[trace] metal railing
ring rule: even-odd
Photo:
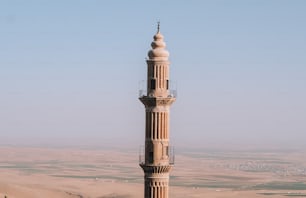
[[[175,161],[175,151],[173,146],[169,147],[169,156],[168,154],[169,158],[169,164],[174,165]]]
[[[165,154],[166,155],[162,155],[167,157],[164,159],[168,159],[170,165],[174,165],[175,161],[175,156],[174,147],[172,146],[168,146],[167,149],[168,149]],[[144,165],[146,163],[145,158],[145,148],[144,146],[140,146],[139,155],[139,164]]]
[[[140,146],[139,153],[139,164],[145,164],[145,148],[142,144],[142,146]]]
[[[177,97],[177,84],[173,81],[169,81],[168,97],[175,98]],[[143,80],[139,82],[139,97],[148,96],[148,97],[151,95],[148,95],[147,90],[146,81]]]
[[[177,90],[169,90],[168,89],[169,93],[167,97],[176,98],[177,98]],[[149,96],[151,96],[147,94],[147,90],[146,89],[143,89],[139,90],[139,97]]]

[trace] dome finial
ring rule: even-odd
[[[157,32],[153,37],[154,40],[153,41],[151,44],[152,49],[148,52],[149,60],[162,61],[167,61],[169,56],[169,52],[166,49],[166,45],[163,39],[163,35],[160,32],[160,21],[158,21],[157,26]]]

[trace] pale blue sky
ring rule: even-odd
[[[300,0],[197,0],[156,1],[50,0],[0,0],[0,144],[20,144],[26,142],[37,144],[64,143],[79,145],[107,145],[111,143],[122,144],[125,140],[127,145],[135,147],[144,143],[144,107],[138,100],[138,82],[145,79],[146,71],[145,58],[156,29],[156,21],[161,20],[161,31],[164,35],[171,61],[171,77],[178,85],[178,101],[173,105],[171,115],[171,140],[177,147],[190,146],[238,146],[249,145],[261,148],[270,145],[277,147],[302,147],[306,140],[306,1]]]

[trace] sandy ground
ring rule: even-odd
[[[116,198],[126,198],[143,197],[143,174],[141,169],[138,165],[137,158],[138,153],[132,150],[103,150],[32,148],[0,147],[0,198],[38,198]],[[306,159],[305,153],[273,153],[245,153],[219,152],[215,153],[207,151],[205,152],[198,152],[182,153],[177,155],[176,165],[171,174],[171,180],[170,197],[181,198],[185,197],[196,198],[204,197],[217,198],[225,197],[232,198],[236,197],[264,198],[283,198],[291,196],[298,197],[306,197],[306,171],[304,159]],[[273,185],[275,181],[280,182],[282,186]]]

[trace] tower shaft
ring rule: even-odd
[[[139,162],[144,171],[144,198],[168,198],[169,190],[169,174],[174,162],[173,152],[172,151],[169,142],[169,120],[170,106],[175,101],[175,97],[171,95],[169,88],[169,66],[170,64],[168,60],[169,53],[165,49],[165,44],[163,41],[163,37],[158,30],[154,37],[154,40],[151,45],[153,49],[148,52],[149,58],[147,61],[147,93],[139,98],[145,106],[146,114],[145,137],[144,159]]]

